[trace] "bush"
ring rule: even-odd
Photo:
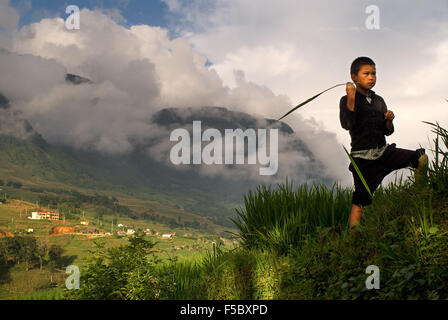
[[[81,270],[80,289],[65,292],[67,298],[72,299],[117,300],[133,300],[162,299],[172,291],[173,285],[169,280],[169,276],[155,267],[161,262],[153,253],[152,249],[155,243],[144,239],[144,233],[138,231],[133,237],[129,238],[129,244],[125,246],[121,246],[116,248],[104,249],[104,243],[96,242],[97,246],[97,251],[92,257],[87,265]]]

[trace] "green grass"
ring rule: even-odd
[[[439,194],[448,194],[448,131],[437,123],[424,122],[432,127],[432,132],[436,134],[436,138],[433,139],[434,144],[434,148],[432,151],[434,155],[434,159],[430,165],[428,172],[429,176],[429,180],[428,182],[432,190]]]
[[[405,186],[392,184],[378,190],[374,196],[374,205],[365,210],[365,218],[358,232],[351,234],[346,230],[339,230],[332,227],[321,227],[304,239],[300,245],[291,247],[287,254],[283,254],[270,244],[260,248],[242,246],[232,251],[222,251],[216,250],[203,259],[203,263],[190,270],[185,265],[177,274],[175,284],[181,278],[184,284],[171,298],[196,299],[362,299],[448,299],[446,285],[448,281],[448,250],[447,209],[441,206],[447,199],[432,195],[429,199],[427,191],[415,190],[412,185]],[[380,267],[381,283],[380,290],[366,290],[365,283],[367,278],[366,269],[370,264]]]
[[[128,299],[322,299],[424,300],[448,299],[448,223],[447,160],[448,134],[435,125],[438,136],[433,150],[435,156],[429,167],[427,182],[415,186],[413,179],[401,179],[380,188],[373,194],[373,203],[365,208],[362,223],[356,231],[350,233],[348,227],[352,189],[343,189],[338,186],[310,185],[295,186],[288,181],[275,187],[262,185],[245,196],[244,207],[236,209],[237,217],[235,221],[241,246],[234,248],[225,248],[208,244],[209,252],[179,259],[169,255],[164,261],[155,260],[153,254],[158,250],[170,250],[171,241],[156,244],[152,253],[128,252],[129,247],[122,247],[111,259],[97,251],[96,259],[86,264],[88,268],[80,270],[85,276],[81,294],[70,297],[85,298],[98,297]],[[366,269],[370,264],[380,268],[380,290],[367,290],[365,283],[368,276]],[[112,286],[110,296],[102,296],[103,285]],[[91,281],[91,279],[115,279],[109,283]],[[123,254],[130,257],[124,264],[121,258]],[[126,262],[132,260],[132,267]],[[193,241],[186,238],[181,241]]]
[[[427,181],[415,186],[413,177],[407,180],[400,179],[375,191],[372,205],[365,208],[362,223],[357,231],[350,233],[347,226],[347,220],[350,209],[351,190],[342,190],[336,186],[329,188],[322,186],[301,186],[294,188],[287,181],[274,189],[270,186],[259,186],[255,192],[249,192],[245,197],[245,207],[237,210],[238,217],[235,222],[239,230],[241,246],[231,251],[216,248],[204,257],[201,264],[187,265],[178,268],[174,281],[183,283],[171,298],[194,299],[368,299],[420,300],[448,299],[447,285],[448,281],[448,162],[447,158],[448,132],[438,125],[431,124],[437,137],[434,141],[434,160],[430,163]],[[365,283],[368,276],[365,268],[374,264],[380,268],[380,290],[367,290]]]
[[[13,297],[12,300],[61,300],[65,297],[63,296],[63,292],[64,291],[59,288],[55,288],[53,289],[47,289],[41,290],[34,292],[25,294],[21,294]]]
[[[34,204],[16,200],[10,200],[5,204],[0,205],[0,230],[5,230],[16,233],[23,232],[30,226],[35,231],[32,235],[40,239],[46,239],[49,245],[58,245],[64,249],[63,255],[67,257],[74,256],[72,263],[82,268],[89,260],[95,247],[94,239],[89,239],[85,236],[71,235],[64,235],[50,236],[49,233],[52,227],[62,225],[62,221],[58,222],[42,221],[34,221],[27,219],[25,214],[19,215],[25,208],[32,207]],[[62,288],[49,288],[50,277],[46,268],[40,273],[37,265],[28,272],[24,270],[23,265],[17,265],[0,271],[0,279],[5,275],[5,282],[0,283],[0,299],[61,299]],[[196,231],[176,229],[177,235],[171,240],[163,240],[154,235],[146,238],[159,242],[157,246],[157,254],[164,263],[176,259],[178,263],[200,261],[208,248],[212,248],[211,240],[218,239],[216,235]],[[175,231],[166,226],[142,220],[134,220],[123,216],[118,222],[134,226],[138,229],[145,229],[149,227],[162,232],[170,232]],[[105,248],[111,248],[126,244],[129,241],[127,237],[118,238],[114,236],[105,237]],[[56,280],[59,287],[64,287],[64,280],[66,276],[64,270],[60,270],[60,276]],[[109,231],[112,216],[105,215],[105,231]],[[66,226],[73,225],[79,225],[79,219],[66,221]],[[85,210],[86,218],[94,214],[90,210]],[[91,226],[95,224],[97,220],[91,219]],[[184,245],[183,249],[177,250],[175,249]],[[189,236],[184,237],[185,233]]]
[[[351,191],[342,188],[335,184],[330,188],[322,184],[313,186],[303,185],[294,188],[292,183],[279,184],[277,189],[273,189],[269,186],[260,185],[255,192],[250,191],[244,198],[245,209],[236,209],[237,217],[234,221],[239,230],[239,235],[242,245],[246,248],[265,248],[282,254],[288,252],[289,248],[299,246],[305,238],[314,233],[320,228],[329,227],[343,229],[347,226],[351,203]]]

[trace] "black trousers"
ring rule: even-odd
[[[408,167],[417,168],[420,156],[425,153],[424,149],[412,150],[397,148],[395,143],[388,146],[381,157],[375,160],[368,160],[360,158],[352,158],[360,170],[372,194],[378,187],[384,178],[390,173],[396,170]],[[371,204],[372,200],[369,194],[353,166],[351,162],[349,168],[353,175],[355,190],[352,199],[352,203],[361,206],[366,206]]]

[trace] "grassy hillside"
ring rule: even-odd
[[[28,179],[33,177],[56,181],[63,181],[67,183],[77,183],[82,184],[87,187],[96,185],[94,178],[88,174],[86,168],[83,168],[77,163],[63,152],[48,144],[38,136],[34,136],[29,139],[20,139],[12,136],[0,135],[0,149],[1,173],[4,180],[8,174],[14,174],[17,178]]]
[[[142,214],[150,209],[175,218],[181,215],[187,220],[194,218],[202,220],[201,216],[206,217],[210,223],[228,227],[232,227],[229,218],[236,204],[235,200],[216,199],[216,192],[203,193],[203,189],[187,188],[172,181],[174,172],[168,172],[163,166],[149,163],[137,165],[130,159],[121,159],[117,157],[110,157],[53,146],[48,144],[40,136],[35,135],[28,139],[20,139],[12,136],[0,135],[0,180],[5,184],[9,181],[21,183],[21,189],[9,188],[9,196],[35,202],[40,193],[47,193],[63,195],[69,193],[73,190],[87,194],[99,193],[117,197],[129,204],[134,210],[135,215],[142,218]],[[194,181],[193,177],[185,177],[179,176],[177,180]],[[201,184],[201,188],[208,188],[213,191],[212,186]],[[133,155],[134,161],[140,157]],[[216,183],[216,181],[208,181],[207,183]],[[143,154],[139,159],[145,159]]]
[[[68,219],[56,221],[46,221],[30,220],[26,218],[30,212],[37,209],[35,203],[10,199],[0,205],[0,234],[4,231],[14,234],[14,238],[0,236],[0,299],[52,299],[61,298],[66,279],[65,268],[72,264],[83,268],[92,257],[99,242],[106,249],[115,248],[128,243],[128,236],[117,236],[116,231],[125,231],[129,228],[136,230],[142,230],[151,229],[151,233],[144,238],[158,243],[153,252],[161,261],[167,261],[175,259],[179,261],[195,261],[201,258],[212,245],[212,241],[223,241],[228,247],[233,246],[232,242],[219,236],[223,229],[200,230],[186,227],[171,227],[166,224],[155,221],[131,218],[112,214],[104,214],[99,220],[97,215],[98,207],[90,209],[84,207],[83,214],[74,214]],[[52,270],[51,259],[48,249],[53,246],[60,248],[62,255],[58,260],[57,269]],[[51,233],[52,229],[59,226],[75,228],[76,234],[63,234],[55,235]],[[84,228],[93,228],[103,235],[80,234]],[[48,250],[43,255],[43,267],[40,269],[37,255],[42,250]],[[162,239],[160,234],[173,232],[177,235],[172,239]],[[90,222],[88,227],[80,226],[80,219],[85,219]],[[36,244],[21,242],[26,239],[36,239]],[[33,233],[26,233],[29,228],[33,229]],[[118,227],[119,223],[128,227]],[[104,235],[106,231],[113,235]],[[19,255],[16,261],[15,254]]]
[[[427,180],[417,185],[412,180],[398,181],[376,191],[372,205],[365,208],[362,225],[350,234],[348,230],[348,215],[351,204],[351,191],[337,188],[301,186],[293,187],[288,182],[275,188],[261,187],[245,196],[245,206],[238,211],[238,217],[235,222],[239,230],[240,246],[232,250],[226,250],[217,245],[199,262],[159,264],[144,247],[153,247],[150,243],[142,244],[139,251],[132,242],[114,252],[100,252],[90,262],[84,270],[88,277],[81,278],[81,289],[74,291],[66,291],[65,298],[98,299],[400,299],[448,299],[448,171],[448,131],[434,124],[433,131],[438,135],[434,142],[434,159],[430,165]],[[369,266],[376,266],[379,271],[379,289],[367,289],[367,283],[371,284]],[[131,265],[119,267],[116,259],[126,252],[129,256]],[[104,286],[104,272],[115,274],[118,280],[109,282]]]
[[[107,156],[96,153],[75,150],[68,148],[52,146],[44,141],[40,136],[36,135],[28,139],[20,139],[12,136],[0,135],[0,181],[14,181],[22,184],[21,196],[30,201],[35,200],[35,195],[29,193],[28,190],[76,190],[83,193],[93,193],[98,192],[123,197],[138,199],[142,202],[148,202],[157,203],[171,211],[205,217],[213,224],[217,224],[228,228],[233,226],[228,218],[234,214],[233,208],[242,202],[242,196],[235,197],[237,188],[244,190],[244,183],[224,181],[221,177],[211,178],[198,177],[196,172],[178,172],[148,158],[142,153],[137,151],[129,156]]]

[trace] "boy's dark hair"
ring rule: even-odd
[[[374,65],[375,67],[375,64],[373,60],[367,57],[358,57],[352,62],[350,70],[351,74],[359,75],[358,74],[359,71],[363,65]]]

